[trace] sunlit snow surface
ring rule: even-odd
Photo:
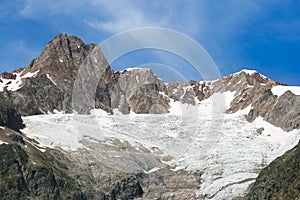
[[[272,93],[275,95],[280,96],[284,94],[285,92],[290,91],[296,95],[300,95],[300,87],[298,86],[285,86],[277,85],[279,86],[274,86],[272,89]]]
[[[230,199],[244,194],[248,186],[253,183],[261,169],[283,153],[297,144],[299,137],[299,131],[285,132],[273,126],[259,118],[253,123],[248,123],[244,117],[247,109],[231,115],[222,114],[233,97],[233,92],[224,94],[217,94],[195,106],[183,105],[177,102],[172,102],[171,114],[163,115],[138,115],[134,114],[124,115],[117,113],[113,115],[108,115],[104,111],[94,110],[91,115],[57,114],[23,117],[26,127],[23,131],[26,135],[39,141],[42,146],[54,147],[58,146],[66,150],[75,150],[86,147],[80,141],[87,138],[96,142],[106,142],[112,138],[117,138],[123,141],[127,141],[134,146],[142,145],[147,148],[157,147],[166,155],[173,156],[173,160],[168,162],[169,165],[175,166],[175,170],[180,169],[199,171],[203,173],[201,177],[203,180],[197,194],[208,199]],[[263,127],[265,130],[259,135],[256,130]],[[222,105],[221,99],[228,99]]]

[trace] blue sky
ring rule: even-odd
[[[287,1],[277,0],[264,1],[258,0],[203,0],[199,1],[195,0],[183,1],[179,0],[167,1],[154,0],[150,1],[116,0],[107,1],[91,0],[87,2],[80,0],[54,0],[50,1],[42,0],[2,0],[0,7],[0,45],[1,49],[0,58],[0,71],[11,71],[20,67],[26,67],[32,59],[38,56],[48,43],[56,34],[65,32],[69,35],[76,35],[88,43],[100,43],[114,34],[134,28],[151,27],[161,27],[173,29],[190,36],[205,48],[217,65],[222,75],[231,74],[244,68],[254,69],[275,80],[293,85],[300,85],[299,79],[300,75],[300,1],[285,0]],[[147,66],[147,63],[158,63],[162,66],[178,67],[188,65],[185,61],[173,55],[163,52],[146,50],[138,52],[134,52],[124,56],[111,65],[117,70],[125,67],[142,66]],[[186,75],[186,79],[197,79],[191,71],[190,75]]]

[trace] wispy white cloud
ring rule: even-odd
[[[160,1],[156,0],[150,1],[137,1],[129,0],[125,1],[121,0],[105,1],[93,0],[89,1],[73,0],[57,0],[52,1],[44,0],[26,0],[24,6],[19,10],[18,14],[22,17],[35,19],[39,17],[46,18],[50,16],[62,16],[71,18],[79,15],[82,20],[77,23],[84,23],[97,30],[109,33],[116,33],[134,28],[149,27],[153,26],[158,27],[171,28],[193,36],[198,34],[202,37],[212,35],[210,36],[219,37],[231,35],[239,31],[239,27],[257,13],[261,8],[259,3],[248,0],[242,1],[231,0],[226,2],[226,4],[216,3],[211,3],[211,1],[198,1],[192,0],[187,2],[182,0],[176,1]]]
[[[92,0],[88,1],[74,0],[55,0],[51,1],[45,0],[26,0],[23,7],[18,10],[18,15],[25,18],[49,20],[50,17],[51,19],[50,23],[55,23],[55,20],[62,21],[66,18],[70,20],[78,20],[78,24],[88,25],[92,29],[110,34],[113,34],[135,28],[148,27],[161,27],[174,29],[190,35],[194,35],[198,32],[201,18],[198,17],[198,13],[199,5],[198,1],[192,0],[188,2],[180,0],[178,1],[160,1],[156,0],[150,1],[119,0],[107,1]],[[57,16],[57,19],[52,18]]]
[[[85,4],[84,1],[76,0],[63,0],[55,1],[57,0],[52,1],[42,0],[25,0],[25,3],[23,7],[19,9],[18,14],[23,17],[31,18],[35,18],[48,16],[59,15],[74,15],[77,13],[73,11],[75,11],[84,7]]]
[[[161,27],[174,29],[186,34],[196,39],[198,42],[206,44],[210,49],[223,64],[230,59],[235,60],[242,59],[238,52],[234,52],[230,55],[228,51],[226,57],[223,52],[226,47],[231,45],[236,37],[247,32],[247,25],[257,17],[254,17],[265,10],[264,3],[254,2],[250,0],[240,1],[233,0],[228,1],[224,4],[208,1],[178,1],[167,2],[155,1],[148,2],[144,1],[99,1],[93,0],[92,5],[94,8],[99,10],[100,15],[95,15],[94,18],[86,18],[85,21],[90,27],[101,32],[106,32],[113,34],[128,30],[133,28],[152,27]]]
[[[151,1],[110,1],[96,1],[92,1],[92,5],[99,10],[100,16],[95,16],[95,19],[86,18],[85,22],[90,26],[100,31],[106,31],[110,33],[116,33],[127,30],[135,28],[150,27],[158,27],[173,28],[179,30],[186,31],[195,32],[195,27],[197,27],[196,18],[190,18],[192,5],[182,5],[182,7],[177,7],[176,3],[165,2]],[[178,13],[178,11],[183,7],[187,8],[185,13]],[[180,18],[189,18],[189,20],[184,22]],[[192,26],[186,26],[192,22],[196,22]],[[194,31],[191,31],[192,27]]]

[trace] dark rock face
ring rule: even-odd
[[[94,192],[94,194],[92,195],[94,199],[97,199],[96,196],[101,196],[102,194],[103,198],[101,199],[134,199],[143,195],[143,190],[140,184],[140,178],[139,174],[129,174],[117,172],[113,172],[102,177],[102,179],[99,184],[98,182],[101,191],[100,193]]]
[[[250,191],[246,198],[250,200],[259,200],[264,199],[277,200],[296,199],[300,199],[300,143],[297,146],[272,162],[269,166],[263,169]]]
[[[12,106],[10,102],[2,95],[0,95],[0,126],[5,126],[10,128],[16,131],[18,131],[23,128],[24,128],[24,125],[20,115]]]
[[[134,70],[126,71],[122,72],[118,77],[118,83],[114,86],[114,90],[112,92],[113,96],[112,101],[112,108],[118,108],[121,112],[125,113],[129,113],[131,109],[134,113],[142,114],[146,114],[150,113],[154,114],[163,113],[168,113],[169,105],[169,99],[163,96],[167,90],[166,86],[161,80],[156,77],[150,69],[132,69]]]
[[[16,142],[22,145],[25,145],[25,141],[23,140],[22,136],[21,136],[17,134],[10,134],[9,137],[12,141]]]
[[[200,199],[196,197],[196,192],[199,187],[201,181],[200,179],[200,175],[194,172],[185,172],[181,170],[174,172],[170,173],[170,171],[166,169],[163,169],[153,173],[143,176],[145,177],[140,181],[145,191],[142,199],[172,199],[176,200],[187,199]]]
[[[17,145],[0,145],[0,150],[1,160],[0,164],[1,176],[0,182],[1,180],[0,198],[3,199],[16,199],[25,198],[25,194],[21,194],[20,190],[26,191],[25,182],[23,179],[21,172],[21,167],[28,161],[28,157],[26,153]],[[20,189],[15,191],[13,190],[17,188],[21,188]]]
[[[2,78],[9,79],[16,79],[16,75],[12,74],[13,73],[3,72],[1,75]]]
[[[1,159],[0,166],[1,175],[0,184],[0,199],[70,199],[86,199],[84,195],[80,193],[80,189],[78,185],[70,178],[66,174],[64,178],[63,175],[58,175],[52,167],[44,166],[35,166],[29,163],[29,157],[27,153],[18,145],[14,144],[5,144],[0,146],[0,155]],[[51,163],[49,160],[49,164]]]
[[[1,159],[0,164],[0,199],[76,199],[80,200],[87,199],[114,200],[112,199],[133,199],[143,195],[143,191],[139,183],[139,178],[135,175],[127,175],[119,174],[119,177],[116,172],[112,172],[109,176],[104,177],[101,181],[101,191],[84,191],[75,180],[63,172],[62,171],[66,169],[61,169],[58,165],[53,163],[60,163],[54,156],[50,160],[48,155],[43,155],[49,158],[44,159],[41,164],[31,164],[29,160],[32,159],[18,144],[5,144],[0,146],[0,155]],[[92,189],[94,186],[86,184],[85,187]],[[43,156],[41,152],[39,156]]]
[[[0,145],[0,199],[79,199],[87,199],[76,180],[68,174],[68,169],[65,163],[67,161],[59,158],[63,158],[63,154],[58,151],[47,151],[43,153],[39,150],[24,136],[8,128],[0,129],[0,135],[1,141],[6,141]]]

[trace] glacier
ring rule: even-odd
[[[212,97],[193,105],[183,104],[176,102],[171,102],[170,114],[134,114],[124,115],[115,110],[113,116],[102,110],[93,110],[90,115],[66,114],[60,113],[23,117],[26,128],[22,130],[26,136],[39,142],[39,147],[43,152],[47,148],[60,148],[67,152],[75,152],[84,149],[95,155],[95,159],[99,159],[117,170],[126,170],[131,171],[130,167],[126,169],[126,164],[115,162],[111,160],[119,160],[123,157],[128,159],[128,152],[115,151],[110,148],[103,148],[103,145],[111,145],[114,140],[128,143],[136,149],[146,148],[151,153],[161,152],[156,155],[163,157],[168,156],[172,159],[160,161],[176,170],[197,171],[201,172],[201,183],[196,195],[205,199],[232,199],[245,194],[250,184],[254,182],[262,168],[286,151],[292,148],[298,143],[300,131],[286,132],[266,122],[261,118],[257,118],[253,123],[249,123],[243,116],[250,111],[250,107],[233,114],[223,114],[234,97],[234,92],[215,93]],[[147,173],[159,170],[159,166],[152,165],[148,168],[141,164],[140,169]],[[86,144],[93,143],[93,148]],[[261,133],[256,130],[263,128]]]

